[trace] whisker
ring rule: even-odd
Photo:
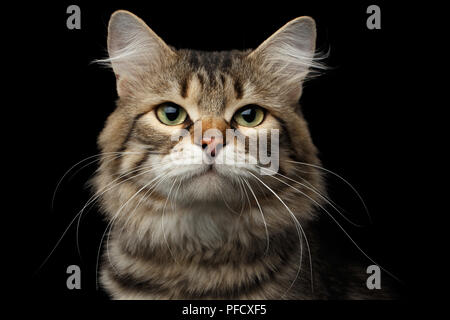
[[[265,170],[270,171],[282,177],[298,184],[310,190],[316,194],[325,201],[338,213],[348,222],[356,227],[363,227],[363,226],[353,222],[342,213],[328,198],[324,196],[318,191],[302,183],[288,177],[275,171],[265,168],[255,165],[262,170]],[[315,204],[319,204],[316,201]],[[324,207],[320,207],[325,210]]]
[[[178,194],[180,188],[182,183],[181,179],[180,178],[178,186],[175,192],[174,199],[174,201],[172,201],[171,206],[173,212],[177,211],[176,210],[176,201]],[[174,205],[175,203],[175,207]]]
[[[243,212],[245,208],[245,199],[243,190],[244,190],[242,185],[242,181],[239,179],[238,178],[239,186],[239,187],[241,191],[240,196],[241,194],[241,209],[239,215],[239,217],[241,217]]]
[[[306,197],[317,205],[327,213],[337,225],[344,233],[347,237],[364,256],[370,261],[381,268],[384,271],[393,278],[398,281],[401,282],[397,277],[387,270],[380,265],[369,256],[365,253],[365,251],[361,249],[353,239],[341,225],[322,205],[312,198],[300,190],[294,187],[278,178],[271,176],[273,178],[283,183],[297,191]]]
[[[245,188],[242,178],[239,177],[240,182],[241,181],[243,188],[244,191],[249,205],[249,211],[251,211],[252,207],[250,201],[247,191]]]
[[[69,173],[79,165],[84,162],[90,159],[95,158],[99,158],[103,156],[103,155],[107,155],[109,157],[115,156],[118,154],[122,154],[125,152],[109,152],[105,153],[101,153],[94,155],[88,157],[83,159],[72,166],[65,172],[58,182],[56,187],[53,193],[51,205],[51,206],[52,211],[54,207],[54,202],[56,195],[57,192],[62,182]],[[98,161],[99,161],[99,159],[95,159],[97,160],[92,161],[87,165],[89,165]]]
[[[248,187],[254,198],[256,202],[258,207],[261,214],[262,219],[264,224],[267,242],[266,246],[265,257],[268,253],[269,249],[269,242],[270,242],[267,224],[261,207],[259,202],[256,196],[247,179],[244,179],[244,181]]]
[[[107,184],[104,188],[98,191],[97,194],[92,196],[78,214],[77,213],[78,219],[76,229],[76,244],[79,255],[81,256],[80,252],[79,241],[79,229],[81,221],[81,218],[87,207],[92,204],[95,204],[98,199],[104,194],[110,190],[117,187],[122,184],[141,175],[149,173],[157,169],[154,165],[147,165],[149,166],[144,166],[136,168],[130,171],[128,171],[120,175],[115,179],[111,182]],[[141,171],[142,169],[147,171],[145,171],[136,175],[130,177],[114,185],[113,184],[121,179],[126,176],[132,173]],[[112,187],[108,187],[112,185]],[[151,169],[148,170],[145,169]]]
[[[76,241],[77,251],[80,258],[81,259],[82,257],[80,249],[79,240],[79,231],[82,215],[80,215],[77,222],[76,231]],[[113,161],[117,160],[119,158],[115,155],[113,155],[113,159],[111,159],[105,162],[104,165],[106,165]],[[118,156],[124,156],[125,154],[129,154],[127,152],[124,152]],[[75,171],[74,175],[79,171],[83,169],[84,167],[84,166],[76,172]],[[131,171],[127,174],[135,172],[135,170],[133,170]],[[85,213],[89,212],[89,210]],[[132,152],[130,153],[135,153],[133,152]]]
[[[148,189],[143,196],[139,201],[132,213],[128,215],[128,216],[122,227],[118,237],[120,238],[125,228],[125,227],[128,223],[128,222],[135,213],[135,212],[142,202],[148,199],[152,195],[156,188],[161,182],[165,180],[166,179],[158,179],[154,185],[149,188]],[[156,178],[160,177],[159,178],[163,175],[161,175]]]
[[[152,179],[150,182],[146,184],[142,187],[129,198],[125,203],[121,205],[117,212],[111,220],[101,238],[97,256],[96,271],[97,276],[96,287],[98,291],[98,273],[99,259],[102,243],[107,231],[109,226],[115,221],[125,206],[133,199],[143,190],[149,186],[153,181]]]
[[[240,215],[240,214],[230,207],[227,201],[223,195],[224,194],[220,193],[221,195],[222,200],[227,208],[228,208],[229,211],[233,213],[233,214]],[[241,211],[242,213],[242,209],[241,207]],[[242,199],[242,194],[241,197]]]
[[[233,213],[234,214],[239,215],[239,213],[235,211],[235,210],[230,207],[227,201],[223,195],[224,194],[221,194],[222,200],[225,205],[229,211]]]
[[[115,160],[125,155],[118,155],[114,154],[112,155],[107,155],[104,157],[100,159],[96,159],[84,165],[75,171],[68,179],[69,181],[81,171],[85,168],[92,164],[103,160],[107,159],[109,160],[105,163],[110,163],[110,162]],[[108,159],[113,158],[110,160]]]
[[[300,223],[290,209],[280,197],[271,188],[255,175],[249,171],[246,171],[251,175],[267,188],[283,205],[286,208],[294,222],[297,232],[299,238],[300,246],[300,260],[299,267],[297,270],[296,276],[289,287],[281,297],[281,299],[287,294],[294,284],[298,277],[301,269],[303,252],[302,244],[302,240],[301,233],[304,236],[307,247],[309,257],[310,265],[311,290],[314,291],[313,276],[313,271],[311,253],[308,241],[305,233]]]
[[[340,175],[332,171],[321,166],[316,165],[303,162],[289,160],[285,160],[288,162],[303,165],[312,167],[317,169],[322,170],[335,176],[348,185],[357,196],[364,207],[364,208],[369,219],[370,223],[372,223],[372,219],[367,206],[365,202],[362,197],[353,185],[348,181]]]
[[[178,264],[178,263],[171,249],[166,237],[164,225],[164,219],[165,209],[168,201],[170,197],[171,192],[174,186],[177,181],[177,178],[176,178],[169,191],[168,196],[166,199],[165,206],[164,204],[163,211],[161,221],[161,225],[165,242],[171,255],[174,260],[174,262]]]
[[[79,212],[76,214],[64,231],[62,235],[57,242],[53,248],[50,253],[44,260],[37,270],[35,271],[37,272],[43,267],[59,245],[64,237],[67,233],[70,228],[76,220],[84,211],[87,207],[98,199],[101,195],[110,190],[129,180],[152,171],[153,169],[146,171],[143,172],[133,176],[121,182],[99,194],[92,196]],[[103,190],[110,185],[119,180],[130,173],[142,170],[142,168],[140,168],[130,172],[126,172],[110,183],[104,188],[101,190]]]
[[[137,209],[140,205],[143,200],[144,199],[148,199],[151,195],[159,183],[161,181],[165,179],[159,179],[164,175],[160,175],[156,177],[156,178],[149,182],[149,185],[154,181],[157,180],[155,184],[155,185],[149,187],[147,191],[145,193],[141,198],[131,214],[129,214],[124,224],[123,224],[119,234],[118,238],[120,238],[125,226],[128,222],[129,220],[134,214]],[[111,226],[110,227],[110,231],[108,232],[108,236],[106,242],[106,248],[108,260],[111,265],[116,272],[118,273],[118,271],[115,267],[110,257],[109,244],[110,237],[111,231],[117,219],[113,219],[115,220]],[[147,196],[146,197],[147,194],[151,189],[152,192]]]
[[[320,190],[316,188],[313,184],[303,177],[299,175],[294,173],[294,175],[295,177],[300,179],[306,184],[314,190],[320,193]],[[326,197],[328,201],[338,208],[343,212],[345,212],[345,210],[334,201],[330,198],[325,195],[327,194],[322,194],[322,196]],[[299,169],[295,167],[294,168],[295,171],[299,171]],[[302,170],[301,172],[303,172]]]

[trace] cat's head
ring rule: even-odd
[[[320,187],[320,178],[311,166],[296,170],[293,160],[318,165],[317,151],[313,144],[299,105],[303,82],[314,67],[319,66],[314,58],[316,34],[314,19],[307,17],[300,17],[289,22],[254,50],[218,52],[205,52],[171,48],[140,19],[127,11],[118,11],[112,15],[109,25],[108,45],[109,57],[106,61],[112,68],[117,78],[118,107],[110,116],[99,138],[99,145],[104,155],[101,168],[101,174],[124,180],[142,190],[153,189],[153,195],[158,194],[163,198],[171,194],[171,201],[190,202],[226,201],[231,204],[242,202],[242,189],[250,187],[254,195],[271,194],[270,187],[277,193],[289,188],[279,180],[286,181],[284,177],[301,178],[314,187]],[[262,142],[268,141],[264,151]]]

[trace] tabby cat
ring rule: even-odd
[[[321,66],[315,55],[316,28],[311,17],[300,17],[289,22],[254,50],[240,51],[207,52],[173,48],[169,46],[140,19],[127,11],[117,11],[111,16],[108,32],[108,63],[116,74],[118,95],[117,108],[109,117],[97,141],[103,155],[92,185],[101,202],[101,209],[109,222],[100,277],[101,284],[113,299],[360,299],[386,297],[379,291],[366,288],[366,268],[323,253],[321,241],[314,231],[316,217],[328,203],[319,160],[299,104],[303,82],[310,73]],[[277,166],[270,168],[251,152],[250,137],[278,146],[266,153]],[[339,269],[328,270],[332,259],[338,260]],[[228,132],[235,133],[234,139],[227,139]]]

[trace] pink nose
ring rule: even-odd
[[[219,151],[222,146],[223,148],[223,138],[220,138],[212,137],[210,138],[206,138],[202,139],[201,143],[202,147],[206,152],[208,154],[212,157],[215,157],[216,155]]]

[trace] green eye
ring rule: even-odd
[[[264,109],[256,105],[249,105],[240,109],[233,117],[237,124],[241,126],[250,127],[254,127],[260,124],[264,119],[265,114]]]
[[[157,107],[156,114],[159,120],[164,124],[171,126],[179,125],[185,121],[187,117],[187,114],[185,110],[181,107],[173,103],[167,102],[166,102]]]

